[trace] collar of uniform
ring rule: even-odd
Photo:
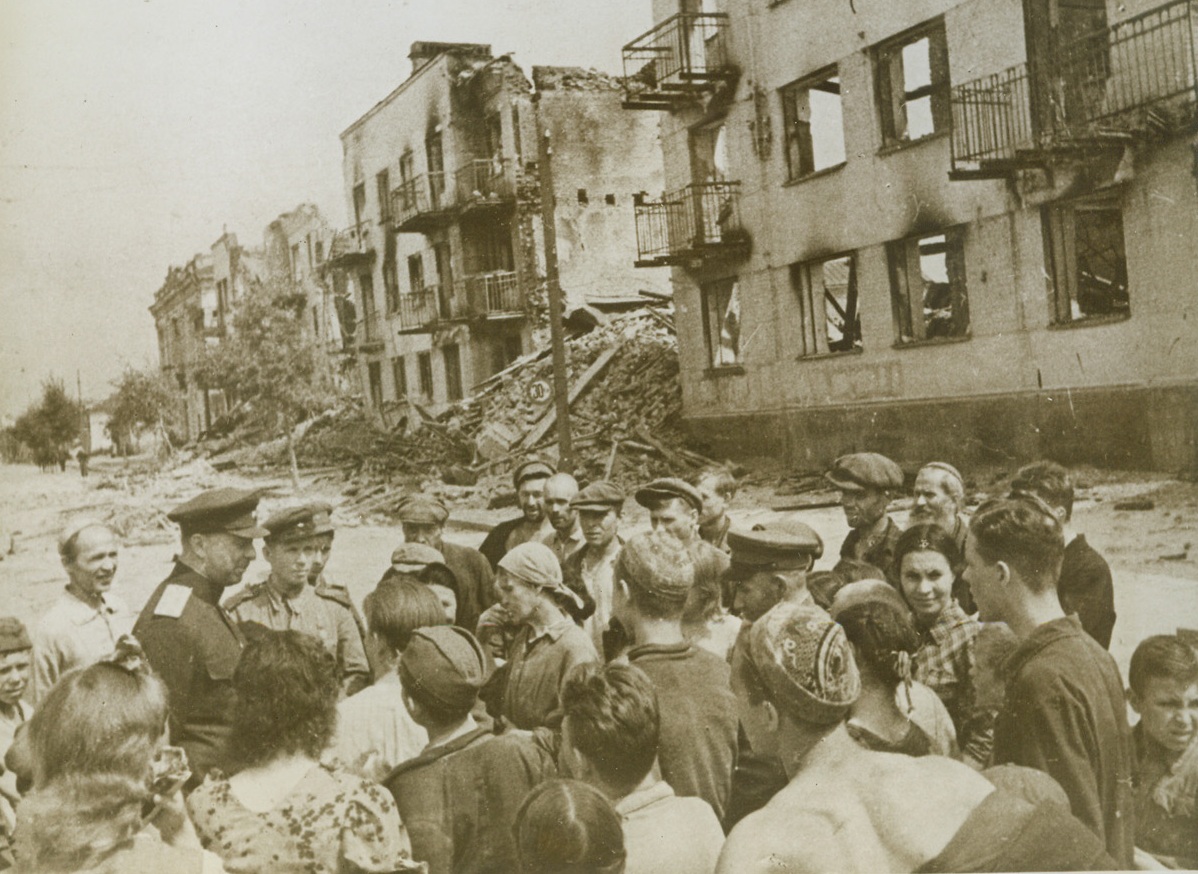
[[[197,598],[213,606],[219,606],[224,589],[218,586],[180,557],[176,557],[176,566],[169,578],[169,582],[185,585],[191,589]]]
[[[526,643],[530,646],[542,638],[547,638],[552,642],[556,642],[574,624],[573,620],[568,617],[562,617],[561,619],[544,628],[540,629],[530,626],[529,634]]]
[[[103,593],[99,595],[100,606],[94,606],[86,601],[68,587],[63,587],[66,596],[63,600],[68,617],[75,625],[83,625],[99,616],[109,616],[115,614],[117,610],[115,598],[109,596]]]
[[[614,806],[617,813],[622,817],[626,817],[660,802],[674,796],[674,791],[666,781],[658,779],[646,785],[650,777],[630,793],[618,801]]]
[[[271,586],[269,578],[262,584],[272,610],[286,612],[292,615],[297,615],[301,612],[301,608],[306,595],[313,589],[305,583],[304,587],[293,597],[286,596],[278,592]]]

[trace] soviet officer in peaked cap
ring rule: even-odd
[[[267,534],[254,518],[260,494],[257,490],[222,488],[206,491],[167,514],[180,528],[182,549],[169,576],[153,591],[133,629],[150,664],[169,689],[170,710],[169,729],[172,742],[186,750],[193,775],[191,785],[196,785],[211,768],[224,765],[235,700],[232,678],[245,642],[233,619],[219,606],[224,590],[237,584],[256,555],[253,539]]]
[[[268,578],[260,584],[248,586],[225,602],[225,609],[240,623],[256,623],[274,631],[295,630],[315,637],[337,661],[344,688],[349,695],[369,684],[370,671],[363,642],[351,615],[334,602],[319,596],[309,582],[309,574],[321,546],[317,533],[328,524],[327,515],[315,513],[312,506],[306,505],[281,510],[265,521],[264,556],[272,567]]]
[[[823,542],[817,532],[802,522],[784,520],[754,525],[750,530],[729,530],[728,540],[731,551],[731,566],[724,576],[732,592],[732,612],[749,622],[755,621],[781,601],[815,605],[806,585],[806,574],[823,552]]]
[[[875,453],[866,452],[844,455],[838,458],[824,477],[841,492],[841,503],[850,531],[843,542],[840,552],[841,557],[866,562],[881,570],[894,582],[892,567],[895,547],[901,530],[886,512],[890,493],[904,489],[904,474],[898,464],[885,456]]]

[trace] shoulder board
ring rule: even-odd
[[[227,599],[222,605],[223,609],[229,612],[236,610],[240,605],[258,596],[263,591],[264,583],[258,583],[248,585],[239,592]]]
[[[316,595],[339,604],[348,608],[354,608],[348,591],[343,588],[329,585],[318,585],[314,590]]]
[[[153,612],[154,616],[173,618],[180,617],[192,594],[191,587],[175,584],[168,584],[165,588],[157,603]]]

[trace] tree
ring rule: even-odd
[[[286,439],[293,484],[298,488],[298,472],[293,431],[299,423],[329,407],[336,399],[336,388],[316,341],[305,329],[304,313],[306,297],[290,280],[274,278],[258,285],[239,302],[233,318],[231,333],[217,345],[209,347],[199,375],[208,389],[222,389],[231,403],[234,398],[246,423]]]
[[[37,463],[43,468],[60,461],[68,446],[80,438],[84,408],[68,395],[62,380],[51,377],[42,382],[42,399],[20,415],[12,427],[12,435],[31,450]]]
[[[169,441],[169,435],[178,430],[178,403],[175,395],[161,374],[155,370],[140,371],[127,365],[120,378],[112,383],[116,390],[110,399],[111,408],[107,431],[117,447],[127,447],[139,431],[152,429]]]

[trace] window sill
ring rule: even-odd
[[[1052,322],[1047,325],[1049,330],[1068,330],[1121,323],[1131,319],[1130,313],[1104,316],[1087,317],[1067,322]]]
[[[841,358],[847,356],[858,356],[864,354],[863,348],[853,348],[855,349],[835,352],[826,352],[800,355],[796,357],[796,361],[812,361],[837,358]]]
[[[938,131],[915,140],[907,140],[888,143],[878,150],[878,156],[883,157],[938,140],[945,139],[949,136],[949,130]]]
[[[716,379],[733,376],[744,375],[745,371],[743,365],[724,365],[716,367],[710,367],[704,371],[704,378],[709,379]]]
[[[968,333],[959,337],[951,337],[917,340],[906,342],[896,342],[892,344],[892,348],[900,350],[904,349],[928,347],[955,344],[967,342],[972,339],[972,333]]]
[[[841,170],[846,166],[846,162],[843,162],[806,174],[802,176],[786,180],[783,184],[783,188],[797,186],[809,181],[826,176],[831,175]]]

